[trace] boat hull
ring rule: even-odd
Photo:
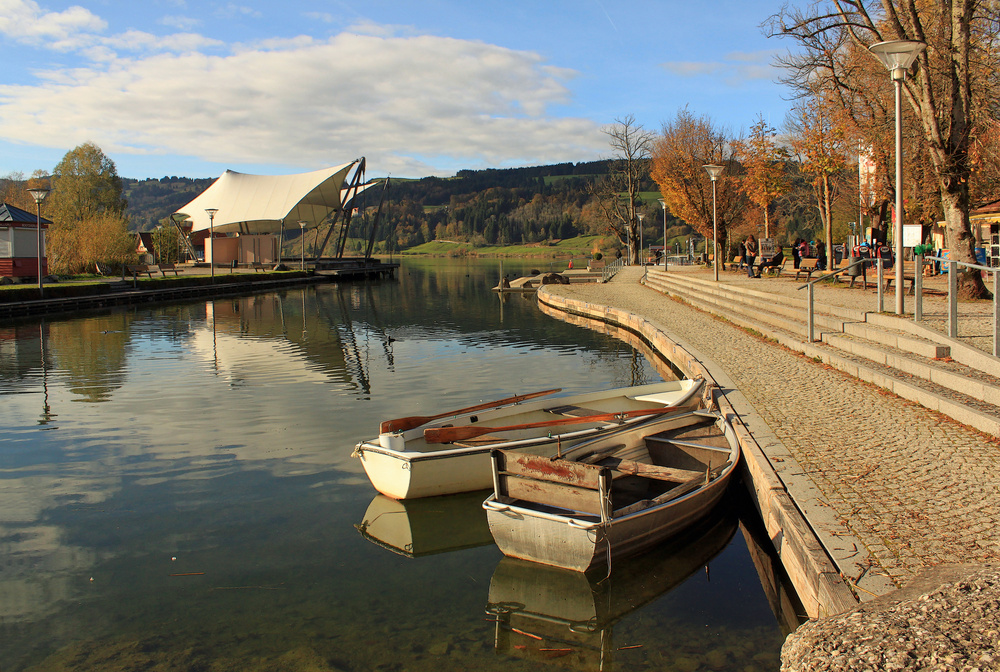
[[[484,504],[490,531],[498,547],[506,556],[582,572],[616,559],[636,555],[687,529],[709,514],[723,496],[729,479],[718,478],[707,487],[675,502],[605,522],[586,522],[575,518],[547,515],[531,508],[500,504],[492,494]]]
[[[510,432],[493,442],[472,446],[452,444],[429,444],[423,438],[423,429],[450,425],[477,424],[483,426],[505,426],[555,418],[546,409],[566,405],[578,405],[604,412],[615,412],[672,405],[696,405],[703,381],[699,379],[668,382],[533,401],[473,414],[444,418],[404,432],[388,434],[357,444],[354,453],[361,461],[369,480],[380,493],[395,499],[408,499],[459,493],[491,488],[493,483],[491,474],[490,451],[495,448],[513,449],[542,454],[554,452],[561,446],[595,437],[621,427],[620,423],[604,422],[583,423],[556,435],[545,429]],[[628,424],[640,424],[648,419],[641,416],[628,420]]]
[[[585,571],[644,551],[684,531],[709,514],[723,496],[739,460],[739,444],[730,424],[715,414],[700,411],[655,421],[570,448],[571,459],[551,461],[505,455],[497,450],[490,465],[494,478],[494,493],[483,503],[491,533],[503,555],[577,571]],[[606,451],[608,456],[632,454],[638,449],[647,451],[648,473],[655,473],[659,467],[696,477],[688,481],[677,481],[673,488],[612,511],[617,496],[611,467],[589,464],[581,456]],[[647,440],[680,446],[670,449],[678,454],[673,464],[651,461]],[[685,437],[682,432],[714,416],[715,422],[693,430],[703,436]],[[645,464],[620,460],[617,469],[642,469]],[[637,477],[652,483],[664,475]],[[682,434],[656,431],[675,423],[670,429]],[[706,465],[698,461],[713,452]],[[667,455],[668,449],[662,447],[653,449]],[[594,497],[599,497],[600,506],[594,506]],[[698,473],[707,475],[702,483]]]

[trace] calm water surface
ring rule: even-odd
[[[502,560],[486,529],[481,493],[402,504],[376,497],[351,449],[387,418],[435,412],[518,393],[556,387],[571,392],[656,381],[662,375],[643,356],[618,340],[541,315],[533,301],[514,295],[503,304],[489,289],[498,278],[495,262],[405,262],[397,280],[370,284],[320,285],[292,291],[0,326],[0,401],[5,431],[0,443],[0,670],[420,670],[471,669],[776,670],[783,633],[758,579],[734,504],[689,538],[616,569],[607,581]]]

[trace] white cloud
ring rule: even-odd
[[[202,23],[200,20],[189,16],[173,15],[160,17],[158,24],[184,31],[188,31],[196,27]]]
[[[754,52],[729,52],[723,61],[675,61],[662,63],[662,67],[672,74],[683,77],[698,77],[715,76],[722,77],[727,85],[737,86],[748,81],[757,80],[769,81],[775,79],[776,69],[771,63],[778,52],[772,49]]]
[[[208,56],[194,50],[206,44],[200,36],[191,36],[191,48],[180,53],[162,53],[176,37],[160,38],[138,32],[107,39],[105,56],[123,48],[160,54],[113,60],[103,58],[88,67],[41,73],[37,86],[0,85],[0,138],[20,143],[28,139],[56,148],[69,148],[91,139],[109,153],[179,154],[222,163],[277,164],[310,169],[367,155],[372,171],[408,175],[440,174],[440,164],[460,161],[466,166],[528,164],[581,159],[606,151],[606,140],[593,121],[547,117],[549,106],[571,102],[566,82],[576,73],[546,65],[539,55],[477,42],[426,36],[385,38],[371,35],[342,34],[325,41],[303,38],[240,46],[225,56]]]
[[[107,26],[106,22],[83,7],[73,6],[61,12],[45,12],[34,0],[0,0],[0,32],[14,41],[34,45],[43,45],[62,50],[74,49],[85,43],[85,36],[105,30]]]

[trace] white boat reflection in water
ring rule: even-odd
[[[361,523],[355,526],[365,539],[394,552],[409,557],[417,557],[493,544],[482,503],[489,491],[477,491],[468,493],[412,500],[395,500],[379,493],[371,502]]]
[[[507,557],[501,560],[492,577],[486,611],[495,618],[495,647],[497,652],[535,660],[546,660],[578,670],[610,670],[616,653],[620,655],[636,642],[614,642],[613,629],[616,622],[660,597],[681,584],[727,547],[738,527],[738,517],[730,507],[724,507],[695,528],[646,554],[617,562],[610,577],[604,567],[584,573]]]

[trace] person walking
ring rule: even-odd
[[[752,278],[756,277],[754,271],[754,265],[758,252],[758,244],[753,234],[750,234],[745,241],[746,253],[745,259],[747,264],[748,273],[748,277]]]

